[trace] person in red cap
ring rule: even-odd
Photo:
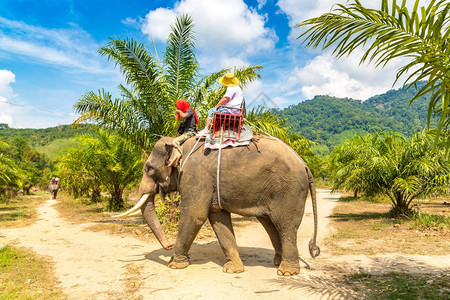
[[[178,149],[181,155],[182,153],[182,149],[181,145],[187,140],[192,137],[196,135],[197,127],[199,122],[198,117],[196,113],[190,106],[189,102],[184,99],[180,99],[175,103],[176,109],[177,107],[176,114],[176,119],[178,120],[182,119],[183,120],[178,129],[179,136],[174,139],[173,142],[174,147]]]

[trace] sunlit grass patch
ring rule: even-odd
[[[28,226],[35,222],[37,217],[37,213],[36,208],[49,199],[49,194],[45,195],[29,195],[25,196],[17,197],[13,199],[7,203],[0,203],[0,228],[21,227]]]
[[[356,197],[348,195],[344,195],[338,200],[341,202],[358,202],[383,203],[390,203],[389,199],[387,197],[379,196],[358,196]]]
[[[51,268],[51,263],[32,253],[21,249],[7,246],[0,250],[0,299],[64,299],[65,297],[59,287],[56,287],[56,279]]]
[[[410,227],[415,228],[416,228],[420,230],[444,230],[448,231],[450,228],[450,220],[449,216],[441,215],[433,215],[425,213],[417,212],[415,212],[411,218],[414,222],[413,226]]]

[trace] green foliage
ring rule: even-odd
[[[217,83],[217,79],[230,69],[224,69],[205,77],[200,77],[198,73],[198,65],[194,52],[194,35],[192,18],[186,15],[178,16],[167,41],[166,49],[162,60],[148,51],[145,45],[132,39],[111,39],[108,45],[101,48],[99,52],[120,67],[129,88],[120,85],[121,98],[113,99],[112,95],[106,91],[88,92],[75,104],[76,111],[82,115],[73,124],[92,122],[104,127],[114,129],[131,142],[139,149],[149,149],[158,138],[158,135],[166,136],[175,134],[177,127],[174,116],[175,108],[174,103],[180,98],[187,99],[200,115],[206,116],[206,112],[212,102],[216,104],[224,90],[222,86]],[[259,76],[257,72],[261,67],[256,66],[234,70],[236,75],[244,85]]]
[[[317,96],[310,100],[305,101],[276,112],[280,118],[286,119],[286,124],[290,126],[291,130],[298,133],[315,142],[326,145],[330,149],[357,134],[362,135],[377,131],[394,131],[409,136],[427,127],[427,108],[430,97],[428,93],[412,103],[409,102],[417,91],[415,88],[403,88],[396,90],[392,90],[380,95],[375,96],[363,102],[346,98],[338,98],[326,96]],[[431,120],[431,126],[437,126],[438,122],[436,118]],[[419,83],[418,88],[425,84]]]
[[[47,157],[53,161],[57,159],[65,154],[64,151],[69,148],[77,148],[81,145],[78,139],[74,137],[71,138],[66,138],[56,139],[45,145],[37,147],[36,149],[40,152],[47,156]],[[75,135],[78,136],[80,135]]]
[[[181,200],[181,196],[179,195],[173,198],[167,197],[163,200],[158,201],[155,208],[158,219],[161,224],[166,227],[169,231],[173,231],[178,228],[179,220],[179,205]]]
[[[97,137],[86,135],[79,137],[80,147],[67,149],[67,154],[62,157],[58,160],[58,166],[63,182],[76,197],[90,195],[93,202],[99,201],[101,188],[108,191],[110,195],[108,208],[111,212],[124,208],[123,192],[125,188],[134,185],[140,177],[143,163],[140,155],[133,151],[133,147],[126,141],[118,135],[101,130],[99,130]]]
[[[449,179],[450,165],[447,159],[441,142],[440,147],[434,147],[432,142],[434,134],[423,132],[413,135],[409,140],[396,133],[377,133],[364,136],[357,136],[336,147],[330,155],[329,166],[334,183],[333,189],[353,190],[368,195],[375,195],[379,194],[387,196],[392,201],[394,215],[398,215],[410,213],[410,205],[412,200],[419,196],[424,196],[447,191],[450,183]]]
[[[395,59],[404,57],[408,58],[408,63],[398,69],[396,81],[406,74],[405,84],[410,83],[409,87],[413,86],[421,81],[426,80],[426,85],[425,83],[410,101],[414,101],[431,92],[427,116],[430,121],[432,114],[441,114],[436,137],[436,143],[440,133],[450,125],[450,45],[449,41],[450,35],[450,3],[446,0],[433,0],[427,3],[427,6],[419,7],[419,0],[415,0],[414,8],[410,11],[403,0],[400,6],[396,0],[392,0],[390,7],[387,0],[382,0],[381,10],[366,8],[357,0],[352,3],[336,4],[332,11],[321,16],[303,21],[297,27],[306,26],[310,27],[298,38],[305,38],[306,46],[312,48],[333,49],[333,54],[338,58],[351,53],[360,48],[365,47],[361,62],[372,61],[378,66],[383,66]],[[450,138],[447,138],[447,147],[450,147]]]
[[[53,275],[49,267],[50,264],[32,253],[23,250],[7,246],[0,250],[0,283],[1,287],[0,292],[0,299],[60,299],[65,298],[63,294],[55,285],[56,280]]]
[[[22,137],[11,137],[9,144],[0,140],[0,200],[6,200],[15,195],[17,191],[21,188],[28,194],[31,187],[39,183],[44,173],[44,170],[52,167],[50,160],[30,146],[28,144]]]
[[[94,132],[92,126],[88,125],[81,125],[75,129],[70,125],[61,125],[56,127],[51,127],[43,129],[33,129],[29,128],[25,129],[9,128],[0,130],[0,138],[10,143],[16,137],[21,137],[32,147],[38,148],[45,145],[49,144],[53,141],[60,139],[66,139],[71,138],[77,135],[86,134],[90,134]]]
[[[19,252],[14,249],[7,246],[0,250],[0,266],[6,267],[9,266],[13,265],[15,257],[16,259]]]
[[[450,217],[446,216],[432,215],[425,213],[418,212],[414,212],[411,218],[414,222],[414,228],[420,229],[421,230],[440,229],[444,229],[448,230],[450,227]]]

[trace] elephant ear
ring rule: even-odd
[[[165,148],[166,152],[164,160],[165,162],[165,166],[169,166],[170,160],[171,157],[174,151],[174,145],[171,143],[165,143]]]
[[[177,167],[180,159],[181,159],[181,154],[178,149],[177,149],[172,145],[174,144],[167,144],[166,142],[165,148],[166,146],[166,151],[165,166],[169,167]]]

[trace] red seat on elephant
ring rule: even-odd
[[[213,137],[219,137],[222,130],[222,137],[229,139],[239,139],[241,131],[242,126],[244,119],[241,108],[234,108],[223,106],[232,110],[239,111],[236,114],[220,112],[215,112],[213,118]]]

